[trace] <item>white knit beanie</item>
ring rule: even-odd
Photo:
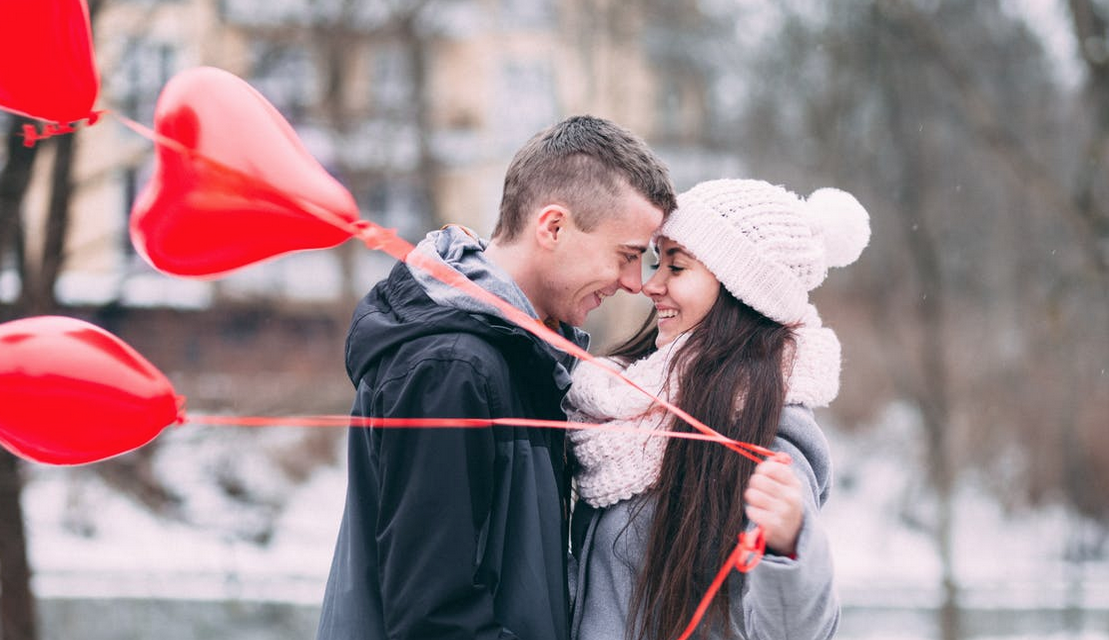
[[[854,197],[843,191],[828,188],[816,190],[806,201],[784,188],[759,180],[724,179],[703,182],[678,196],[678,206],[657,233],[676,241],[707,267],[734,296],[766,316],[784,324],[802,323],[809,312],[808,293],[822,283],[829,267],[842,267],[854,262],[868,243],[870,234],[868,213]]]

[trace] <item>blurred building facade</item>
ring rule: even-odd
[[[257,88],[287,118],[312,154],[355,195],[363,217],[396,229],[411,242],[446,222],[462,223],[488,236],[496,219],[504,171],[513,153],[536,131],[570,114],[589,113],[614,119],[651,141],[681,139],[667,132],[697,126],[697,111],[683,110],[682,90],[660,80],[649,50],[648,26],[638,11],[626,11],[616,0],[380,0],[354,2],[350,0],[106,0],[94,21],[96,51],[102,78],[101,107],[152,127],[157,96],[174,74],[202,64],[227,69]],[[221,301],[280,300],[282,304],[348,304],[385,273],[392,260],[350,243],[338,249],[300,253],[250,267],[215,281],[180,280],[156,273],[134,251],[126,229],[131,206],[149,178],[153,164],[152,144],[111,117],[81,133],[67,259],[57,290],[62,303],[206,308]],[[27,198],[30,211],[43,210],[48,186],[44,177]],[[689,85],[690,103],[699,87]]]

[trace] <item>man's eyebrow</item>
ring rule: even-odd
[[[641,254],[645,253],[649,248],[645,245],[641,245],[629,243],[624,243],[619,246],[625,249],[630,251],[634,251]]]

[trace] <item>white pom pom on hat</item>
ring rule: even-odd
[[[766,316],[784,324],[802,323],[808,308],[808,293],[824,280],[829,266],[844,266],[856,260],[869,241],[869,216],[853,196],[837,189],[819,189],[806,201],[782,187],[758,180],[724,179],[703,182],[678,196],[678,207],[663,224],[658,233],[680,244],[706,266],[733,295]]]
[[[866,211],[856,198],[849,193],[835,188],[822,188],[813,192],[807,200],[810,224],[821,233],[824,239],[826,266],[831,267],[844,267],[856,261],[869,242],[870,234],[869,217]]]

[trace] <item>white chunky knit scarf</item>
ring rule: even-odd
[[[570,437],[580,468],[575,478],[580,497],[593,507],[605,507],[647,491],[657,479],[668,438],[583,430],[571,432]],[[571,389],[567,397],[569,419],[578,422],[598,422],[648,431],[666,429],[670,423],[668,411],[640,392],[588,362],[583,362],[575,370]],[[840,345],[833,332],[823,327],[814,307],[810,305],[805,320],[794,332],[797,345],[791,369],[787,371],[786,403],[814,407],[827,405],[838,393],[840,365]],[[671,380],[668,386],[666,378],[672,355],[677,353],[687,336],[683,335],[670,344],[625,368],[622,374],[644,389],[668,401],[677,396],[677,380]],[[604,359],[609,366],[620,368],[618,362]]]

